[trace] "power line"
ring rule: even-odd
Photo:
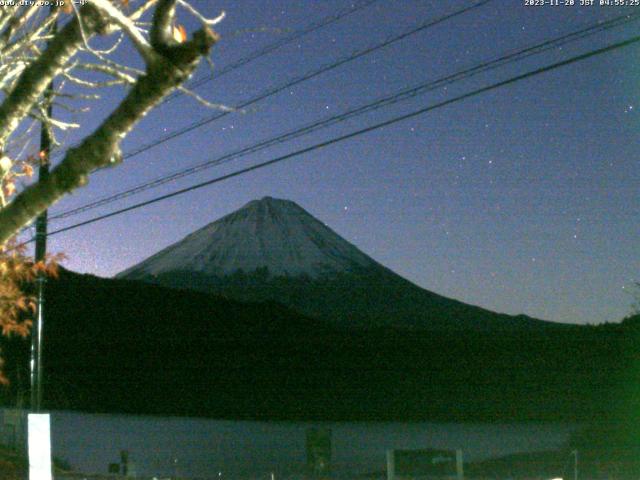
[[[272,52],[293,41],[301,38],[313,32],[318,30],[371,5],[380,0],[366,0],[360,4],[340,10],[336,13],[312,23],[286,37],[264,47],[224,67],[219,71],[207,76],[194,81],[190,84],[190,88],[196,88],[208,82],[219,78]],[[161,101],[162,105],[180,96],[184,95],[184,91],[176,91]],[[63,152],[59,150],[55,157],[60,157]]]
[[[487,71],[539,54],[566,44],[639,19],[640,12],[633,15],[623,15],[604,22],[597,22],[585,28],[518,50],[512,51],[496,58],[446,76],[411,87],[381,98],[375,101],[331,117],[316,121],[288,132],[216,158],[153,180],[66,211],[49,218],[53,219],[67,218],[100,207],[173,181],[256,152],[276,144],[281,143],[346,120],[414,97],[444,86],[466,79]]]
[[[453,12],[425,22],[402,33],[375,45],[353,53],[345,57],[288,81],[285,83],[265,91],[250,99],[243,102],[235,108],[239,110],[250,106],[262,100],[341,66],[369,54],[393,44],[415,34],[472,10],[483,6],[494,0],[482,0],[470,6],[462,8]],[[231,112],[218,112],[218,113],[195,122],[187,126],[169,133],[151,142],[123,154],[123,159],[128,159],[164,143],[226,116]]]
[[[221,70],[194,81],[188,86],[191,88],[196,88],[208,82],[219,78],[251,62],[276,50],[287,44],[292,42],[341,19],[371,5],[380,0],[368,0],[352,7],[343,9],[333,15],[326,17],[303,28],[286,37],[266,46],[262,49],[256,51],[222,68]],[[177,91],[167,97],[162,103],[166,103],[184,94],[183,92]]]
[[[397,123],[458,102],[520,81],[537,75],[599,55],[640,42],[640,36],[636,36],[629,39],[558,62],[510,78],[484,87],[479,88],[458,96],[376,124],[325,141],[267,161],[203,182],[124,208],[50,232],[50,236],[68,231],[140,208],[192,191],[259,169],[299,156],[354,137]]]

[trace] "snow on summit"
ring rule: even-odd
[[[297,276],[303,274],[315,278],[328,274],[353,270],[354,268],[380,266],[376,262],[341,237],[294,202],[270,197],[250,202],[238,210],[198,230],[135,266],[119,274],[118,277],[135,277],[179,271],[190,271],[215,276],[229,275],[239,270],[250,273],[265,266],[272,276]]]

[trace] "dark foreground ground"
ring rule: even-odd
[[[50,409],[242,419],[341,420],[422,420],[503,422],[545,420],[580,423],[605,416],[628,417],[640,386],[640,316],[619,324],[522,331],[402,331],[385,329],[351,332],[337,329],[275,303],[242,303],[211,295],[119,280],[109,280],[65,272],[59,281],[49,281],[44,362],[46,366],[45,407]],[[15,339],[2,345],[12,386],[1,392],[4,405],[14,405],[18,398],[27,396],[29,343]]]
[[[618,324],[553,329],[499,332],[363,330],[356,332],[342,331],[274,303],[242,303],[203,293],[173,290],[157,286],[64,273],[60,281],[49,281],[44,363],[46,367],[45,408],[94,412],[192,416],[233,419],[455,421],[507,422],[548,420],[592,425],[574,442],[585,452],[585,469],[591,461],[595,473],[603,464],[608,470],[623,471],[632,452],[640,459],[640,349],[640,315]],[[13,406],[27,393],[29,344],[23,340],[1,340],[11,387],[2,391],[2,403]],[[494,478],[507,478],[519,460],[513,459]],[[469,466],[480,476],[490,476],[489,466]],[[13,466],[0,464],[9,480]],[[612,462],[623,466],[608,468]]]
[[[473,463],[464,463],[465,478],[477,480],[548,480],[554,478],[574,478],[574,468],[573,457],[568,450],[516,454]],[[629,463],[601,461],[598,465],[588,462],[579,462],[579,479],[584,480],[598,480],[611,479],[624,480],[637,478],[637,470],[631,471]],[[0,479],[5,480],[28,480],[27,462],[26,458],[6,449],[0,447]],[[76,472],[71,469],[63,469],[56,465],[54,471],[54,480],[125,480],[125,476]],[[363,480],[386,479],[386,471],[380,471],[356,477]],[[321,477],[311,475],[297,475],[295,480],[327,478],[334,478],[331,474]],[[451,477],[430,477],[430,480],[447,480]],[[152,477],[135,477],[141,480],[151,480]],[[171,480],[192,480],[190,479],[175,478]],[[213,479],[192,479],[196,480],[215,480]],[[292,476],[285,480],[294,480]]]

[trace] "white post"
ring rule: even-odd
[[[28,447],[29,469],[29,480],[52,480],[51,445],[50,418],[50,414],[36,414],[30,413],[28,416]]]
[[[394,450],[388,450],[386,455],[387,459],[387,480],[395,480],[395,454]]]

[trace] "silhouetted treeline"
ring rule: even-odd
[[[603,416],[612,419],[627,417],[629,399],[638,391],[640,319],[635,317],[618,324],[501,331],[486,332],[369,330],[350,333],[304,316],[275,303],[242,303],[201,293],[63,272],[60,281],[49,281],[45,333],[46,407],[89,411],[206,416],[222,418],[499,421],[522,420],[584,421]],[[4,392],[4,403],[12,403],[28,383],[27,341],[3,341],[12,386]]]

